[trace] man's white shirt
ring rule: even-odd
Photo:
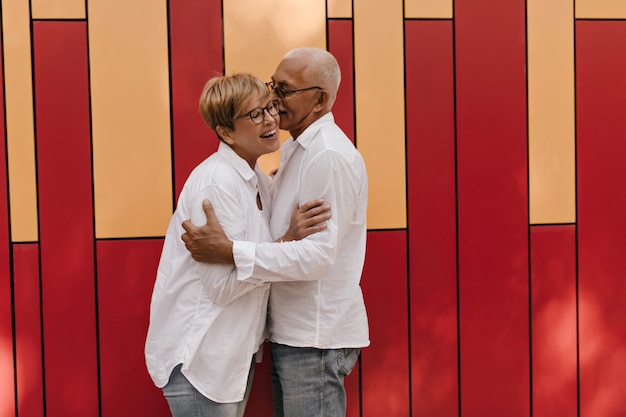
[[[366,245],[366,219],[368,181],[364,161],[354,145],[334,122],[333,114],[329,113],[310,125],[296,140],[289,138],[281,148],[280,167],[271,187],[272,201],[270,229],[273,238],[278,239],[288,228],[292,212],[296,205],[320,198],[330,205],[332,216],[326,230],[309,236],[303,240],[281,243],[258,243],[240,239],[232,242],[238,280],[242,282],[272,282],[269,305],[269,337],[271,341],[296,347],[337,348],[362,347],[369,345],[368,321],[360,284]]]

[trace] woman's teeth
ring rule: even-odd
[[[260,136],[263,138],[267,138],[275,135],[276,134],[276,130],[273,130],[269,132]]]

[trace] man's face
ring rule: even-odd
[[[274,94],[279,101],[280,115],[280,128],[284,130],[288,130],[295,139],[318,117],[313,111],[321,88],[302,78],[303,69],[306,63],[298,62],[298,59],[286,59],[281,61],[272,77],[274,88]]]

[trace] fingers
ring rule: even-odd
[[[193,239],[190,234],[190,230],[185,229],[187,230],[187,231],[181,235],[181,238],[184,243],[187,250],[190,250],[190,247],[193,241]],[[191,222],[188,223],[191,224]],[[194,227],[193,224],[192,227]]]
[[[331,215],[330,206],[326,204],[323,205],[318,207],[316,207],[310,210],[311,214],[316,217],[318,216],[322,216],[326,218],[327,219],[331,217]]]
[[[327,224],[325,220],[319,218],[316,220],[315,218],[307,219],[306,224],[303,224],[298,230],[299,232],[297,240],[302,239],[310,235],[327,229]]]
[[[186,242],[185,238],[190,239],[186,235],[195,231],[199,228],[193,224],[190,219],[186,219],[188,220],[183,221],[182,226],[186,233],[185,233],[180,237]],[[215,215],[214,210],[209,200],[205,199],[202,202],[203,210],[207,218],[214,217]]]
[[[324,200],[320,198],[306,202],[300,206],[296,203],[292,214],[289,228],[282,238],[286,241],[302,239],[311,234],[327,229],[326,221],[331,218],[330,206],[324,203]]]
[[[303,205],[299,207],[300,212],[304,213],[305,212],[316,207],[317,207],[321,206],[324,202],[324,200],[322,199],[316,199],[307,202],[303,204]],[[298,208],[297,204],[295,208]]]
[[[319,215],[323,213],[330,212],[330,206],[327,204],[325,204],[323,199],[312,200],[307,202],[298,208],[297,206],[295,210],[302,214],[305,214],[305,217],[311,217]]]
[[[297,214],[300,218],[300,224],[307,229],[323,223],[331,218],[330,206],[324,203],[324,199],[316,199],[307,202],[298,208],[297,204],[293,215]],[[322,230],[326,228],[326,224],[322,229],[313,228],[316,231]]]
[[[190,250],[190,244],[193,240],[192,235],[198,231],[199,227],[195,226],[191,221],[191,219],[186,219],[188,220],[183,221],[182,226],[185,231],[186,232],[181,235],[181,239],[185,242],[186,249]],[[208,219],[215,216],[214,210],[209,200],[205,199],[202,202],[203,211]]]
[[[305,224],[307,227],[311,227],[320,224],[320,223],[324,225],[324,229],[326,227],[325,222],[331,218],[331,214],[330,211],[329,211],[316,215],[312,216],[305,220]]]
[[[304,215],[304,221],[309,225],[313,224],[330,219],[331,215],[330,206],[325,204],[324,205],[315,207],[307,211]]]
[[[214,210],[209,200],[205,199],[202,202],[203,211],[204,211],[207,217],[207,218],[213,215],[214,215]]]
[[[181,235],[182,240],[186,242],[190,241],[192,240],[192,236],[197,233],[197,232],[200,228],[192,223],[190,219],[186,219],[188,220],[183,221],[182,226],[185,231],[186,232]],[[212,206],[210,209],[212,213]]]
[[[185,234],[190,232],[194,225],[192,224],[190,219],[186,219],[188,220],[183,221],[182,226],[186,233]]]
[[[185,244],[188,250],[189,248],[188,246],[192,239],[190,235],[196,228],[196,225],[195,227],[189,218],[182,223],[182,226],[185,231],[186,232],[181,235],[181,238]]]

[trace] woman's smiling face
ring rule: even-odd
[[[241,115],[234,118],[234,129],[221,129],[219,132],[223,139],[240,157],[246,160],[253,169],[259,156],[276,151],[280,146],[278,131],[280,119],[277,102],[268,94],[261,98],[259,92],[254,92],[248,101],[242,107]]]

